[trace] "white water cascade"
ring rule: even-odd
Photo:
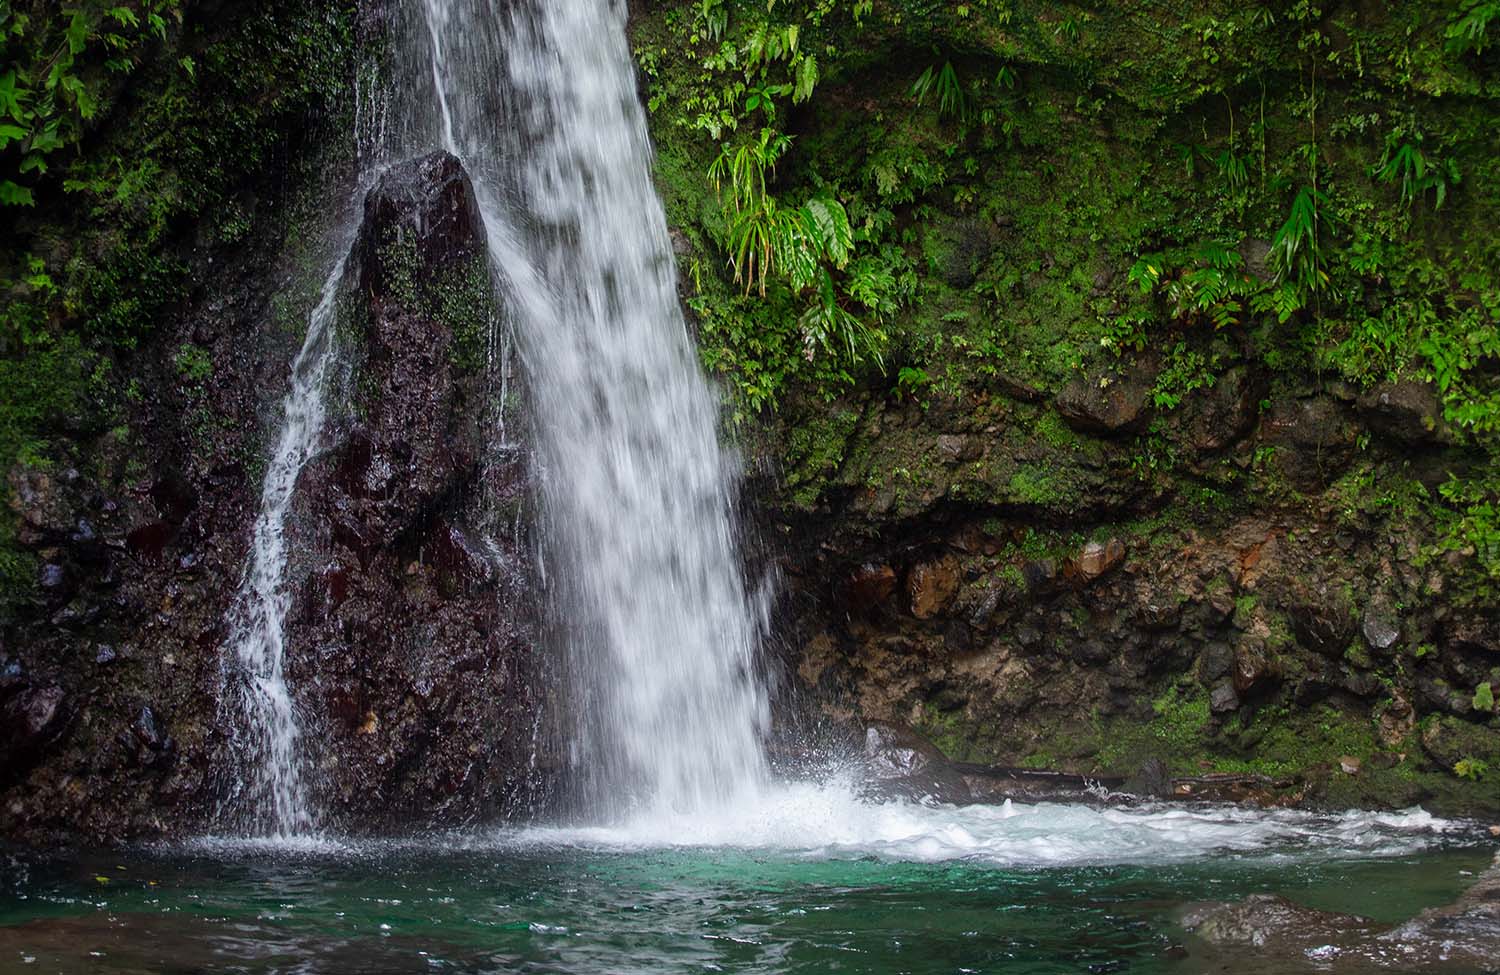
[[[505,289],[526,365],[541,470],[546,568],[557,628],[565,645],[576,721],[570,745],[580,777],[597,785],[589,810],[596,815],[636,807],[686,810],[725,802],[765,781],[761,739],[769,710],[755,669],[764,616],[745,588],[732,509],[737,470],[717,443],[718,400],[699,365],[678,304],[670,237],[651,179],[651,151],[624,28],[624,5],[610,0],[538,0],[519,3],[421,0],[432,89],[430,135],[463,160],[477,186],[498,277]]]
[[[304,342],[291,366],[292,386],[284,401],[284,416],[263,481],[260,513],[255,522],[249,566],[230,615],[233,658],[242,715],[238,744],[246,772],[235,800],[244,825],[258,833],[288,836],[306,832],[316,824],[305,791],[298,743],[301,733],[294,702],[285,679],[285,622],[291,598],[285,584],[288,556],[287,521],[298,477],[317,447],[325,421],[324,382],[333,353],[332,323],[346,259],[339,258],[323,286],[319,302],[311,314]]]

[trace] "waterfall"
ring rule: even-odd
[[[250,563],[231,613],[232,672],[237,678],[242,716],[237,743],[247,774],[236,798],[243,824],[256,832],[287,836],[308,831],[315,823],[306,794],[298,745],[301,733],[294,702],[285,679],[285,626],[290,597],[285,584],[288,557],[287,522],[298,478],[316,448],[325,422],[324,381],[333,353],[332,323],[347,258],[339,257],[323,285],[320,300],[311,314],[305,340],[291,366],[292,386],[283,403],[284,411],[276,445],[264,476],[260,511],[254,526]]]
[[[389,88],[369,109],[359,125],[382,144],[362,157],[367,176],[379,161],[442,148],[461,158],[476,187],[501,300],[512,323],[529,385],[542,506],[541,542],[552,622],[568,675],[569,747],[586,810],[598,817],[644,808],[684,812],[724,803],[757,789],[767,776],[761,742],[769,712],[755,661],[766,615],[743,580],[733,507],[738,467],[717,443],[718,397],[700,368],[676,295],[676,274],[664,212],[652,185],[650,147],[625,34],[623,5],[606,0],[406,0],[393,12]],[[296,705],[285,679],[289,511],[300,474],[316,450],[324,423],[324,378],[333,355],[332,319],[345,267],[342,257],[330,273],[295,362],[283,420],[265,478],[248,569],[231,613],[231,671],[241,690],[238,747],[247,770],[236,800],[243,826],[278,836],[304,833],[316,825],[303,774]]]
[[[597,815],[643,806],[684,811],[725,801],[764,780],[761,739],[769,710],[755,666],[765,613],[747,593],[737,542],[733,504],[738,468],[717,442],[718,398],[699,365],[678,301],[670,237],[651,177],[652,155],[625,33],[624,4],[607,0],[537,0],[520,3],[420,0],[420,31],[409,23],[405,91],[429,86],[426,121],[420,108],[408,113],[408,124],[465,161],[481,198],[494,262],[518,336],[530,390],[541,483],[544,550],[553,619],[567,664],[573,725],[569,745],[580,780],[592,785],[589,811]]]

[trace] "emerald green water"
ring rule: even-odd
[[[1494,850],[1469,832],[1367,853],[1294,846],[1149,863],[1008,866],[978,857],[919,862],[866,853],[723,847],[613,848],[505,834],[282,849],[253,844],[224,844],[38,862],[0,854],[0,972],[268,972],[801,973],[959,973],[1214,972],[1174,923],[1175,912],[1187,901],[1236,899],[1255,892],[1278,893],[1310,906],[1396,921],[1455,898],[1489,862]]]

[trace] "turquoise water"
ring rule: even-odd
[[[1310,906],[1396,921],[1455,898],[1487,865],[1494,851],[1475,831],[1359,822],[1383,840],[1349,852],[1308,839],[1318,831],[1348,826],[1330,819],[1303,822],[1304,834],[1270,836],[1258,848],[1231,852],[1213,847],[1166,862],[1064,862],[1012,866],[984,853],[914,862],[921,854],[820,848],[634,847],[624,834],[611,843],[593,831],[446,835],[389,842],[272,844],[224,842],[38,862],[0,855],[0,972],[445,972],[624,973],[728,972],[957,973],[1195,972],[1213,970],[1174,922],[1181,904],[1271,891]],[[1046,819],[1063,822],[1074,807],[1038,807]],[[1092,813],[1095,828],[1109,831],[1109,821]]]

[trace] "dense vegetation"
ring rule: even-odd
[[[1500,479],[1493,454],[1500,425],[1500,246],[1491,230],[1500,206],[1494,2],[1421,2],[1385,7],[1299,2],[1059,4],[978,0],[972,3],[701,0],[659,12],[638,35],[638,58],[651,84],[668,203],[697,246],[688,268],[707,363],[735,384],[744,416],[810,393],[830,401],[856,385],[885,384],[899,397],[976,387],[996,376],[1053,391],[1087,362],[1154,349],[1165,359],[1153,395],[1158,424],[1140,436],[1142,470],[1171,468],[1163,420],[1192,390],[1211,385],[1231,352],[1259,360],[1287,387],[1339,378],[1358,390],[1401,377],[1436,382],[1453,435],[1488,458],[1418,499],[1444,521],[1449,544],[1473,554],[1481,574],[1500,579]]]
[[[1274,512],[1287,523],[1411,541],[1411,610],[1493,607],[1500,592],[1500,49],[1500,2],[1478,0],[1064,3],[1023,0],[680,0],[632,4],[631,30],[683,281],[704,361],[729,391],[736,431],[780,476],[776,514],[848,534],[910,531],[939,499],[996,524],[997,553],[965,555],[964,570],[1025,591],[1024,564],[1065,563],[1086,542],[1123,537],[1140,563],[1168,557],[1198,525]],[[235,337],[201,341],[184,319],[217,288],[215,256],[260,252],[259,276],[304,218],[286,203],[321,145],[347,141],[356,23],[380,4],[149,0],[0,3],[0,392],[0,460],[13,501],[26,472],[83,470],[107,438],[137,466],[84,479],[113,492],[150,493],[148,458],[173,450],[157,423],[174,418],[196,428],[206,469],[232,379],[220,368]],[[1377,661],[1357,641],[1334,649],[1375,688],[1347,711],[1307,707],[1288,692],[1220,722],[1207,683],[1184,672],[1160,677],[1142,696],[1155,718],[1101,718],[1087,734],[1099,767],[1129,764],[1139,748],[1194,768],[1209,735],[1259,737],[1254,769],[1273,772],[1381,750],[1374,713],[1440,669],[1429,629]],[[1193,404],[1249,373],[1263,431],[1292,404],[1333,402],[1342,416],[1369,393],[1401,384],[1435,392],[1438,406],[1418,447],[1360,429],[1331,483],[1294,483],[1268,437],[1198,451],[1191,435]],[[1411,730],[1397,771],[1472,781],[1500,768],[1499,669],[1478,672],[1429,680],[1449,701],[1422,711],[1425,728],[1461,741],[1424,766]],[[1070,426],[1057,404],[1061,390],[1149,362],[1147,422],[1096,435]],[[44,619],[57,609],[36,596],[38,543],[19,544],[12,503],[0,523],[0,602],[14,619]],[[1297,673],[1299,641],[1273,597],[1203,592],[1226,605]],[[934,705],[924,728],[956,756],[996,759],[1010,729],[977,727]],[[935,443],[955,412],[971,416],[988,452],[943,467]],[[1058,725],[1025,759],[1050,764],[1080,732],[1059,708]],[[864,524],[836,523],[840,498],[884,498]],[[254,482],[254,435],[245,436],[232,477]],[[1092,627],[1080,596],[1075,634],[1082,642]],[[180,384],[177,400],[151,385]]]
[[[250,233],[255,185],[269,181],[294,158],[312,112],[343,100],[353,43],[351,6],[270,2],[245,13],[194,0],[86,0],[70,6],[40,1],[0,4],[0,217],[8,228],[0,252],[0,469],[65,467],[76,462],[80,443],[122,422],[128,404],[143,394],[130,364],[137,348],[152,340],[195,285],[192,268],[206,246],[236,244]],[[9,544],[15,527],[0,519],[0,603],[26,597],[36,566]],[[190,344],[172,351],[184,380],[202,382],[207,356]]]

